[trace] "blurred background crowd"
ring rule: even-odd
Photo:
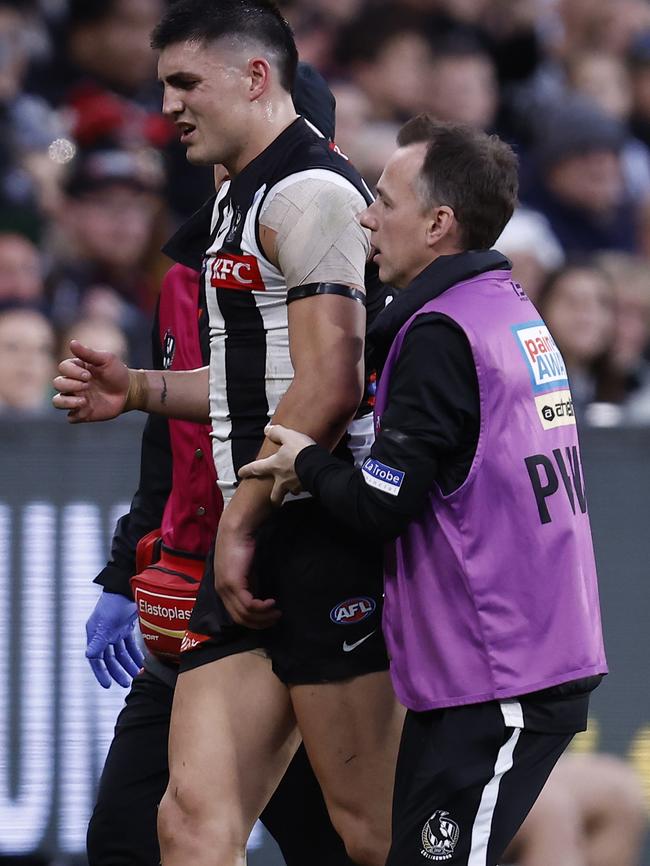
[[[288,0],[279,4],[295,29],[300,55],[325,75],[337,99],[337,143],[372,184],[376,183],[403,120],[422,111],[498,133],[516,148],[521,164],[520,205],[496,246],[513,260],[515,274],[539,308],[565,357],[577,414],[592,426],[650,425],[650,0]],[[212,170],[189,166],[172,126],[160,113],[161,93],[148,37],[168,0],[0,0],[0,417],[51,413],[51,379],[71,337],[114,352],[132,366],[149,366],[151,322],[161,278],[170,263],[159,251],[174,229],[213,193]],[[615,864],[602,856],[588,862]]]
[[[289,0],[280,4],[295,30],[300,53],[326,76],[337,98],[337,142],[372,184],[395,145],[395,133],[405,118],[422,111],[496,132],[515,146],[521,161],[521,205],[497,245],[513,260],[515,273],[540,308],[568,363],[577,411],[593,424],[650,424],[650,4],[645,0]],[[0,0],[0,410],[48,411],[50,375],[72,336],[112,350],[133,366],[148,366],[150,320],[160,280],[168,263],[159,252],[162,241],[211,194],[211,171],[189,166],[171,125],[160,114],[161,93],[148,36],[167,0]]]

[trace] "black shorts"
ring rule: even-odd
[[[509,717],[507,724],[499,701],[419,713],[407,712],[398,759],[393,804],[393,840],[386,866],[424,866],[427,862],[449,866],[495,866],[533,805],[558,759],[574,735],[564,732],[546,733],[510,726],[519,722]]]
[[[282,613],[280,621],[268,630],[254,630],[234,624],[214,589],[211,556],[188,627],[189,636],[202,641],[181,655],[181,671],[191,669],[223,657],[261,648],[271,657],[274,672],[286,685],[337,681],[389,668],[381,628],[383,597],[382,544],[363,539],[338,523],[312,498],[287,503],[262,527],[258,535],[254,570],[257,594],[260,598],[273,597]]]

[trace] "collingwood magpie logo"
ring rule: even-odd
[[[423,826],[421,837],[422,845],[421,855],[430,860],[437,861],[445,861],[452,858],[459,838],[460,832],[458,824],[448,817],[449,812],[441,810],[436,810]]]
[[[163,369],[167,370],[170,369],[173,362],[175,351],[175,337],[169,328],[164,332],[162,351],[163,349]]]
[[[238,206],[233,206],[230,226],[223,245],[230,245],[234,243],[237,238],[238,231],[242,220],[242,213]]]

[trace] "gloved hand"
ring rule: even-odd
[[[136,604],[123,595],[104,591],[99,598],[93,612],[86,623],[87,646],[85,654],[89,661],[95,677],[102,687],[109,688],[113,680],[125,688],[129,687],[132,679],[139,671],[142,666],[144,658],[137,644],[134,633],[134,626],[137,615]]]

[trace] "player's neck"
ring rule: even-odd
[[[226,166],[231,177],[235,177],[251,162],[260,154],[283,132],[298,118],[291,99],[287,94],[287,99],[274,103],[259,104],[259,110],[252,118],[246,143],[231,165]]]

